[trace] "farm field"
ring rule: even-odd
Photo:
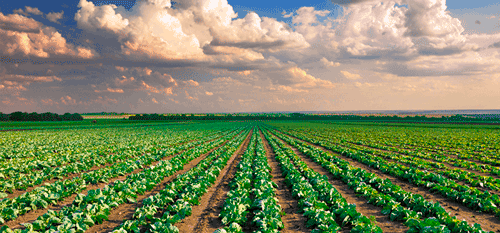
[[[0,232],[238,232],[496,232],[500,231],[500,126],[352,123],[292,121],[204,122],[148,122],[122,123],[122,119],[107,119],[97,126],[89,124],[57,126],[40,123],[24,123],[12,131],[0,131]]]

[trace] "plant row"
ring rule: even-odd
[[[348,203],[329,181],[327,177],[320,174],[309,168],[293,151],[293,150],[282,143],[266,131],[263,133],[276,154],[276,158],[279,163],[285,177],[285,182],[292,190],[292,195],[299,201],[298,205],[304,216],[309,220],[305,223],[307,227],[315,228],[312,232],[336,232],[340,230],[340,226],[351,227],[351,232],[383,232],[376,224],[376,221],[363,215],[356,210],[356,205]]]
[[[452,217],[440,204],[427,201],[420,195],[405,191],[399,186],[395,185],[388,179],[382,180],[374,174],[359,168],[353,167],[346,161],[341,159],[333,154],[327,153],[315,147],[275,131],[278,136],[303,152],[332,173],[335,177],[340,178],[356,191],[367,198],[370,203],[383,207],[383,214],[390,214],[390,220],[404,221],[411,231],[418,232],[425,228],[440,228],[444,232],[448,231],[455,232],[484,232],[478,223],[473,226],[469,226],[467,222],[458,220],[455,216]],[[419,218],[428,218],[423,221]],[[404,208],[405,205],[408,209]]]
[[[62,178],[71,174],[76,174],[89,171],[96,166],[101,166],[107,164],[113,164],[119,161],[124,161],[141,155],[147,151],[134,148],[114,154],[103,156],[96,155],[91,153],[85,153],[85,155],[79,154],[74,157],[78,157],[75,161],[60,167],[46,167],[40,170],[32,170],[29,172],[19,173],[15,176],[11,176],[6,180],[0,180],[0,192],[7,192],[11,193],[15,190],[25,190],[29,187],[41,184],[45,181],[55,178]],[[156,145],[154,149],[153,148],[148,151],[154,153],[178,144],[184,143],[204,137],[202,134],[195,135],[191,135],[180,137],[175,137],[168,141],[167,141],[160,145]],[[23,168],[23,165],[18,166]],[[218,135],[215,133],[211,135]]]
[[[282,210],[276,197],[276,189],[277,185],[272,180],[271,169],[268,163],[262,139],[259,135],[258,130],[254,130],[251,142],[238,166],[238,170],[231,184],[231,188],[226,199],[219,217],[224,225],[227,225],[224,229],[228,232],[242,232],[242,226],[249,228],[253,227],[259,232],[277,232],[284,227],[281,217]],[[250,222],[248,217],[252,217]]]
[[[173,155],[189,148],[191,149],[180,154],[184,156],[190,153],[196,153],[201,148],[212,148],[221,144],[239,132],[235,131],[223,137],[210,142],[204,142],[219,137],[217,134],[203,139],[178,146],[165,149],[154,154],[147,153],[137,157],[126,160],[108,167],[82,174],[72,179],[59,181],[36,188],[30,192],[24,193],[17,197],[12,199],[5,198],[0,201],[1,213],[0,218],[0,222],[12,220],[32,210],[47,208],[49,204],[55,204],[63,199],[86,189],[88,184],[95,184],[101,182],[108,182],[108,179],[124,175],[138,169],[145,168],[154,162],[159,161],[169,156]]]
[[[217,149],[211,153],[197,165],[186,172],[177,176],[172,182],[168,183],[163,190],[147,198],[143,201],[141,206],[136,209],[132,220],[126,220],[112,232],[141,232],[141,228],[145,228],[146,232],[180,232],[174,225],[192,214],[192,205],[199,205],[199,200],[204,193],[214,184],[221,170],[226,166],[227,162],[232,156],[239,146],[243,143],[249,132],[247,129],[245,132],[226,144],[226,145]]]

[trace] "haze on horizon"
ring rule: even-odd
[[[56,0],[53,5],[35,1],[18,1],[3,3],[0,7],[0,112],[105,112],[152,113],[312,111],[449,109],[498,109],[500,105],[500,5],[491,0],[462,3],[443,0],[393,0],[387,1],[365,0],[313,0],[305,2],[208,0],[68,1]]]

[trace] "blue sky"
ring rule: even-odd
[[[279,1],[183,0],[171,5],[170,0],[145,0],[134,3],[130,1],[51,1],[50,5],[37,1],[8,1],[0,7],[0,77],[0,108],[2,112],[22,111],[87,112],[111,111],[124,112],[207,112],[374,110],[415,109],[490,109],[499,107],[500,69],[500,5],[494,1],[458,1],[402,0],[393,1],[359,0],[355,3],[336,5],[341,0]],[[113,8],[109,4],[124,6],[129,10]]]

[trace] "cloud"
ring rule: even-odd
[[[152,86],[142,81],[142,89],[148,92],[149,93],[162,94],[166,96],[172,95],[173,93],[173,87],[165,87],[161,85],[157,86],[159,87]]]
[[[4,74],[0,79],[0,81],[12,81],[25,84],[35,83],[33,82],[39,83],[59,81],[59,82],[63,80],[62,79],[56,76],[35,76],[29,75],[9,74]]]
[[[375,2],[375,0],[329,0],[333,3],[339,5],[344,5],[342,6],[357,4],[364,3]]]
[[[362,79],[362,77],[358,74],[351,73],[347,71],[340,71],[344,76],[346,78],[350,80],[355,80]]]
[[[205,94],[209,96],[212,96],[214,94],[211,92],[206,91]]]
[[[56,23],[58,23],[58,19],[59,20],[63,18],[64,11],[62,11],[57,13],[55,12],[51,12],[46,15],[46,18],[50,21]]]
[[[128,19],[124,19],[121,14],[115,14],[116,5],[108,5],[96,6],[91,2],[85,0],[81,0],[78,5],[79,9],[74,18],[80,28],[91,30],[103,29],[108,30],[115,32],[125,28],[129,23]]]
[[[23,32],[30,33],[36,33],[40,31],[41,29],[42,24],[39,22],[33,19],[17,14],[13,14],[6,16],[2,13],[0,11],[0,27],[1,31]]]
[[[138,61],[163,61],[182,60],[188,63],[199,62],[226,64],[243,63],[249,61],[263,60],[262,52],[275,52],[287,49],[301,49],[309,46],[300,33],[295,32],[285,23],[271,18],[261,17],[251,11],[243,18],[235,19],[237,15],[226,0],[214,1],[209,0],[176,2],[175,8],[171,8],[170,1],[138,1],[130,11],[114,5],[106,5],[96,6],[91,1],[81,0],[78,5],[79,9],[75,16],[78,27],[106,39],[108,43],[117,42],[123,58]],[[97,47],[98,41],[93,42]]]
[[[491,48],[500,48],[500,41],[496,42],[490,45]]]
[[[188,86],[199,86],[199,83],[193,80],[189,80],[187,81],[183,81],[184,84]]]
[[[250,49],[263,52],[264,51],[278,51],[282,49],[291,49],[306,48],[310,45],[305,40],[301,34],[292,31],[285,22],[279,22],[273,18],[261,17],[253,12],[249,12],[244,18],[234,20],[228,25],[224,27],[215,27],[211,28],[214,34],[214,38],[210,43],[211,46],[226,46]]]
[[[429,75],[477,75],[500,72],[500,55],[497,51],[486,54],[473,51],[470,51],[459,54],[455,54],[444,56],[423,56],[411,61],[407,62],[408,69]]]
[[[76,102],[76,100],[69,96],[64,96],[66,97],[61,97],[60,99],[61,103],[63,103],[65,105],[74,105],[78,104]]]
[[[152,102],[153,102],[157,104],[158,104],[158,101],[154,98],[152,98]]]
[[[340,63],[336,62],[330,61],[324,57],[320,59],[320,61],[323,67],[327,68],[330,67],[336,67],[340,66]]]
[[[107,89],[108,92],[117,93],[123,93],[125,92],[121,89],[116,88],[118,89],[108,88]]]
[[[292,76],[292,80],[294,83],[293,87],[300,88],[311,88],[315,87],[326,88],[330,88],[335,87],[333,83],[329,81],[316,78],[313,76],[309,74],[304,70],[298,67],[293,67],[287,70],[288,74]]]
[[[481,23],[481,21],[477,20],[476,19],[475,24],[476,24],[480,25]]]
[[[43,11],[42,13],[38,8],[34,8],[29,6],[25,6],[25,10],[19,9],[14,10],[13,12],[17,14],[22,14],[26,16],[29,16],[30,14],[37,15],[43,15]]]
[[[40,23],[32,19],[16,14],[6,16],[0,13],[0,54],[8,56],[35,57],[39,58],[60,57],[71,57],[85,59],[89,59],[95,57],[94,52],[87,48],[81,47],[76,47],[72,44],[68,44],[59,32],[53,28],[49,27],[45,27]]]

